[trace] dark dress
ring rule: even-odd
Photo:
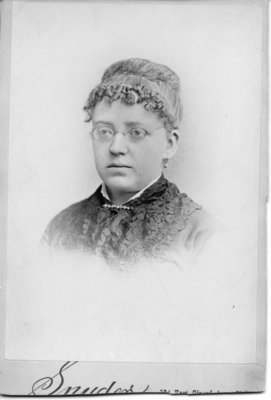
[[[101,256],[110,264],[127,263],[134,263],[144,259],[157,259],[163,260],[172,251],[185,250],[189,252],[194,252],[201,248],[209,234],[208,218],[200,206],[191,200],[186,194],[180,193],[176,185],[168,181],[162,174],[159,179],[138,197],[120,206],[115,206],[101,194],[101,185],[89,198],[72,205],[61,212],[51,221],[46,230],[42,239],[42,244],[48,246],[54,250],[78,250]]]

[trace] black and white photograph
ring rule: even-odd
[[[1,334],[2,393],[20,395],[70,395],[128,393],[160,393],[183,394],[264,392],[266,337],[266,235],[267,165],[267,0],[142,1],[4,0],[1,4],[1,138],[1,177],[3,189],[1,195],[1,307],[3,311]]]

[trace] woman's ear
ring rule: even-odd
[[[180,134],[179,130],[175,129],[168,134],[167,143],[167,148],[165,154],[165,158],[169,159],[173,157],[177,150],[179,144],[180,138]]]

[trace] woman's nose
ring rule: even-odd
[[[126,139],[125,135],[120,132],[116,132],[111,141],[109,149],[112,154],[126,154],[127,152],[127,146]]]

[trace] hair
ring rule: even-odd
[[[119,61],[109,66],[105,71],[100,82],[90,93],[84,108],[88,115],[87,122],[91,121],[94,109],[97,103],[105,97],[111,102],[116,100],[120,100],[129,105],[141,103],[147,111],[157,112],[162,119],[167,130],[178,129],[182,115],[182,106],[180,98],[180,81],[178,75],[165,65],[155,63],[145,59],[131,58],[130,59]]]

